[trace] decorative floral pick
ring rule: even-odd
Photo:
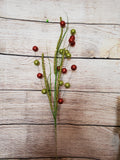
[[[46,73],[46,71],[44,59],[44,53],[42,53],[42,66],[43,74],[38,72],[37,77],[40,79],[44,78],[45,88],[43,88],[41,92],[44,94],[47,94],[50,106],[54,121],[55,131],[56,150],[56,160],[57,160],[57,118],[58,104],[60,104],[64,103],[64,100],[61,96],[60,98],[59,90],[60,86],[65,86],[65,88],[70,88],[70,83],[68,82],[64,83],[61,79],[61,74],[65,74],[67,73],[67,69],[65,68],[63,68],[63,63],[65,58],[70,59],[71,57],[71,55],[68,49],[64,48],[61,48],[61,45],[65,37],[68,30],[68,24],[67,22],[67,27],[65,21],[64,22],[60,16],[60,20],[61,32],[57,44],[54,56],[54,73],[55,77],[54,86],[54,98],[52,98],[51,83],[51,68],[50,66],[50,71],[49,80]],[[71,35],[68,41],[69,42],[69,46],[73,47],[74,45],[75,47],[75,38],[76,30],[74,29],[71,30]],[[74,63],[71,67],[71,70],[75,71],[77,68],[77,67]],[[39,51],[37,46],[33,46],[32,50],[35,52]],[[38,61],[37,58],[34,62],[35,65],[38,66],[40,65],[39,59]],[[64,30],[65,28],[65,32]]]

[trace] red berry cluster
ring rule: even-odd
[[[71,35],[69,39],[69,42],[70,46],[73,46],[71,47],[75,46],[75,36],[76,30],[74,29],[71,30]]]
[[[74,29],[71,30],[71,35],[69,39],[69,44],[73,47],[75,44],[75,36],[74,36],[76,32],[76,30]],[[60,24],[61,27],[64,28],[66,23],[64,22],[66,21],[61,21]]]
[[[71,66],[71,70],[75,71],[77,68],[77,66],[75,64]],[[67,73],[67,69],[66,68],[62,68],[62,72],[63,74]],[[57,71],[60,71],[60,66],[57,66]]]

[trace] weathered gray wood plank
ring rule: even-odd
[[[76,126],[72,126],[66,125],[64,126],[60,125],[62,126],[58,126],[58,156],[61,157],[92,157],[98,159],[105,160],[103,159],[110,160],[116,160],[119,148],[119,137],[117,132],[119,132],[120,134],[120,129],[116,130],[115,128],[103,127],[91,127]],[[35,126],[31,125],[27,126],[6,126],[2,125],[4,126],[0,126],[0,152],[1,150],[0,158],[12,158],[17,157],[15,158],[26,157],[51,157],[55,156],[55,152],[54,131],[54,127],[52,126],[48,126],[44,125],[40,126]]]
[[[60,29],[59,24],[50,24],[30,22],[20,21],[13,21],[0,19],[0,52],[9,54],[30,55],[34,56],[36,54],[32,51],[32,46],[36,45],[39,47],[39,51],[36,55],[40,57],[43,51],[47,56],[47,51],[49,56],[54,56],[54,53],[59,36],[60,32]],[[96,25],[98,26],[90,25],[92,26],[85,25],[81,25],[75,24],[77,25],[69,24],[69,29],[75,28],[77,32],[76,37],[76,43],[75,47],[71,47],[69,48],[72,55],[72,57],[98,57],[98,58],[102,57],[107,58],[105,57],[114,58],[119,58],[120,56],[120,26],[110,25],[111,26],[103,25],[104,26]],[[68,47],[68,40],[70,35],[69,31],[66,39],[64,47]]]
[[[79,124],[88,125],[86,124],[95,125],[107,125],[120,126],[120,94],[114,94],[108,93],[110,94],[104,93],[106,94],[100,93],[82,93],[76,92],[72,93],[68,92],[61,92],[62,97],[63,96],[64,100],[64,104],[60,105],[58,111],[58,123],[62,123]],[[27,123],[34,124],[48,124],[53,123],[53,118],[50,109],[47,96],[42,94],[38,91],[22,91],[2,92],[1,90],[0,95],[0,124],[9,124],[13,123],[17,124],[29,124]]]
[[[68,16],[70,22],[79,22],[98,23],[120,23],[120,15],[119,11],[120,9],[120,5],[119,0],[105,0],[96,0],[92,1],[88,0],[73,0],[69,1],[65,0],[59,1],[51,0],[45,0],[47,1],[41,0],[35,0],[37,1],[32,0],[28,1],[28,0],[21,1],[11,0],[4,0],[0,1],[0,16],[14,18],[26,19],[31,20],[44,20],[49,19],[49,21],[60,21],[57,19],[61,16],[65,18]]]
[[[69,60],[65,60],[64,66],[68,69],[68,73],[61,76],[64,82],[68,82],[68,80],[71,84],[71,88],[66,90],[69,91],[70,90],[79,91],[83,90],[84,91],[89,91],[110,92],[119,92],[120,90],[120,80],[119,82],[120,76],[120,65],[119,61],[113,60],[107,60],[81,59],[73,59]],[[42,72],[42,66],[36,67],[33,63],[35,59],[36,58],[29,57],[9,56],[5,56],[1,55],[0,58],[0,76],[1,74],[0,83],[0,88],[3,89],[20,89],[27,90],[25,89],[39,90],[43,88],[44,86],[44,80],[39,80],[36,76],[38,72]],[[49,76],[49,66],[48,61],[49,60],[45,59],[47,73]],[[77,70],[75,71],[71,71],[71,67],[72,63],[77,65]],[[54,72],[52,75],[52,82],[54,82]],[[53,63],[53,59],[50,59],[51,63],[52,65]],[[64,86],[59,89],[64,90],[65,90]],[[39,59],[41,63],[41,58],[39,58]],[[52,67],[53,69],[53,64]]]

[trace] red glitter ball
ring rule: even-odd
[[[77,68],[77,66],[76,65],[72,65],[71,68],[72,70],[76,70]]]
[[[38,73],[37,76],[37,78],[41,79],[43,77],[42,73]]]
[[[74,39],[70,38],[69,37],[69,42],[70,44],[74,43]]]
[[[32,50],[36,52],[38,51],[38,47],[37,46],[33,46]]]
[[[70,39],[75,40],[75,36],[73,34],[72,36],[71,34]]]
[[[67,71],[67,69],[66,68],[62,68],[62,73],[66,73]]]
[[[63,29],[65,26],[65,21],[61,21],[60,24]]]
[[[70,44],[72,47],[75,46],[75,41],[74,41],[71,43]]]
[[[59,104],[62,104],[64,102],[62,98],[59,98],[58,101]]]

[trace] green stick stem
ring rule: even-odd
[[[54,92],[54,112],[55,110],[56,106],[55,108],[57,102],[56,99],[56,89],[57,85],[56,87],[57,83],[56,84],[57,80],[57,57],[60,46],[60,44],[62,37],[63,32],[63,28],[61,26],[61,32],[57,45],[54,58],[54,67],[55,79]],[[60,21],[62,21],[62,19],[60,16]],[[54,118],[56,119],[56,114]]]
[[[56,74],[57,62],[57,57],[60,46],[61,42],[60,44],[62,38],[63,30],[62,26],[61,28],[61,31],[59,39],[57,43],[57,45],[54,58],[54,74]],[[60,21],[62,21],[62,18],[60,16]]]
[[[61,73],[63,65],[65,52],[65,50],[64,48],[63,54],[61,59],[60,70],[58,76],[57,82],[56,95],[56,101],[58,101],[59,87],[59,82],[61,77]],[[57,116],[57,109],[58,103],[56,103],[55,109],[55,113]]]
[[[42,53],[42,66],[44,79],[45,85],[47,90],[47,94],[49,101],[52,113],[53,115],[53,109],[51,97],[51,95],[50,91],[51,93],[50,89],[49,84],[47,79],[45,67],[44,60],[44,53]]]

